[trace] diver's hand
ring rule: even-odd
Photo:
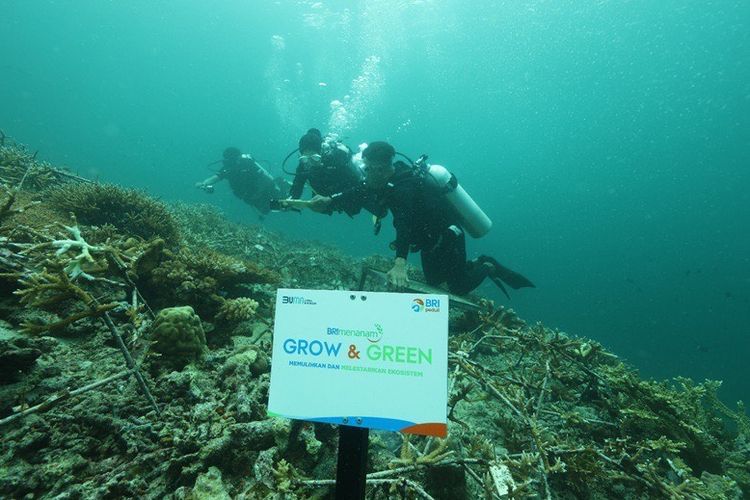
[[[406,286],[409,280],[408,279],[406,267],[406,259],[400,257],[396,257],[393,268],[387,273],[388,282],[395,287],[402,288]]]
[[[315,212],[324,213],[328,213],[328,208],[331,202],[331,198],[326,196],[316,195],[309,201],[308,207]]]

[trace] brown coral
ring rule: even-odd
[[[14,194],[13,204],[0,220],[0,233],[12,237],[14,241],[27,241],[28,231],[42,231],[57,223],[64,224],[70,222],[70,217],[68,213],[56,209],[46,204],[34,201],[38,197],[27,191],[20,191]],[[0,195],[1,200],[4,195]]]
[[[200,358],[205,351],[206,345],[206,340],[200,319],[190,306],[163,309],[158,314],[154,321],[149,337],[153,341],[152,349],[161,355],[160,364],[181,369],[190,361]]]
[[[71,183],[47,190],[44,194],[45,199],[54,207],[62,211],[74,213],[79,221],[86,224],[99,226],[110,224],[123,233],[140,237],[147,240],[158,237],[164,239],[168,245],[175,245],[179,240],[179,232],[175,222],[164,204],[139,191],[106,184]]]
[[[221,306],[215,318],[225,322],[234,323],[249,320],[256,316],[258,306],[258,302],[250,298],[242,297],[241,298],[225,300]]]
[[[179,304],[191,304],[199,314],[206,318],[216,316],[225,301],[224,296],[236,296],[245,294],[242,284],[271,283],[278,281],[277,275],[246,260],[230,257],[208,249],[187,249],[183,247],[176,252],[164,249],[157,265],[151,268],[149,272],[145,272],[146,266],[137,266],[139,270],[139,280],[143,291],[159,307],[166,307]]]

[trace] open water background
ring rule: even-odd
[[[338,132],[353,147],[364,141],[387,140],[412,158],[428,152],[432,161],[448,166],[496,224],[486,238],[468,241],[468,254],[488,253],[530,277],[539,288],[514,293],[510,305],[525,319],[598,340],[650,377],[686,376],[724,380],[723,399],[750,401],[747,365],[750,345],[750,1],[611,0],[273,1],[0,0],[0,129],[53,163],[68,165],[85,176],[144,189],[164,199],[215,203],[235,219],[257,224],[259,218],[221,185],[211,197],[194,189],[194,183],[212,174],[204,165],[219,158],[224,147],[233,144],[263,160],[273,174],[281,175],[280,162],[310,126]],[[386,253],[392,230],[373,238],[368,217],[271,214],[262,223],[293,238],[325,240],[355,255]],[[478,290],[506,303],[489,282]]]

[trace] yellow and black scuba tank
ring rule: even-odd
[[[473,238],[480,238],[488,233],[492,226],[492,221],[457,181],[457,177],[441,165],[427,163],[427,155],[423,154],[413,164],[416,172],[440,192],[454,209],[459,217],[461,225]]]

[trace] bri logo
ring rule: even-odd
[[[377,343],[382,339],[384,331],[382,325],[378,323],[374,323],[374,330],[353,329],[349,329],[334,327],[327,327],[326,335],[350,337],[362,337],[373,343]]]
[[[440,299],[434,298],[428,298],[424,299],[418,298],[413,299],[411,307],[414,312],[440,312]]]
[[[295,304],[314,305],[317,303],[310,299],[306,299],[300,296],[282,296],[281,299],[282,299],[281,304]]]

